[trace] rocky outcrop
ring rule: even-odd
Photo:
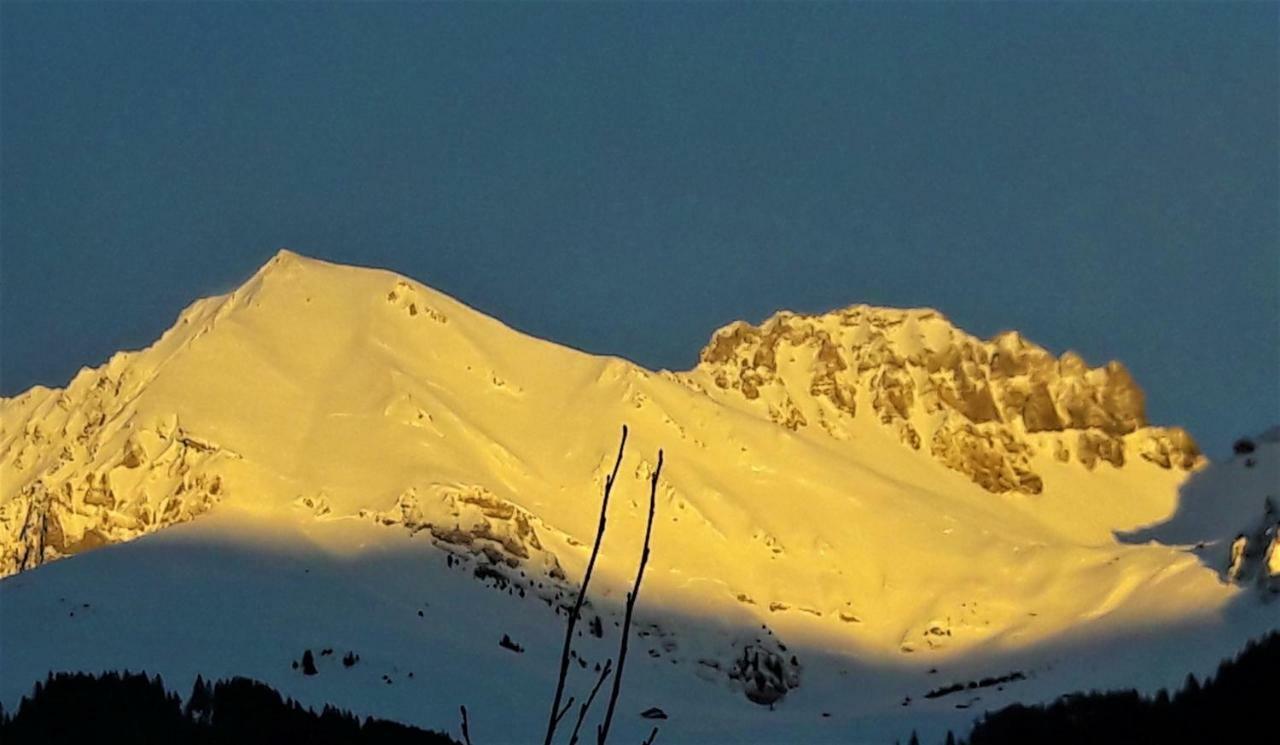
[[[1014,491],[1030,494],[1039,494],[1043,489],[1043,480],[1031,470],[1029,460],[1031,449],[1027,444],[1018,440],[1007,430],[989,425],[977,425],[967,422],[947,421],[934,432],[930,450],[931,454],[950,468],[967,476],[975,483],[992,492],[998,493]]]
[[[4,431],[0,435],[0,469],[4,474],[0,507],[0,577],[100,546],[128,540],[201,515],[226,495],[228,488],[217,464],[236,455],[183,429],[174,415],[143,421],[131,408],[133,382],[125,362],[128,355],[119,355],[99,370],[83,370],[63,392],[38,388],[5,403]]]
[[[412,284],[403,280],[397,280],[386,296],[387,303],[400,309],[410,317],[421,317],[440,324],[448,324],[448,317],[442,312],[433,307],[418,289]]]
[[[1271,529],[1271,539],[1266,550],[1263,563],[1267,584],[1274,591],[1280,591],[1280,523]]]
[[[1138,432],[1137,445],[1138,454],[1144,459],[1165,468],[1175,468],[1186,470],[1193,468],[1200,459],[1199,451],[1195,443],[1187,432],[1181,428],[1171,427],[1169,428],[1147,428]]]
[[[1125,448],[1124,441],[1117,436],[1093,430],[1086,430],[1079,433],[1078,439],[1077,456],[1080,463],[1090,470],[1094,469],[1101,460],[1108,463],[1115,467],[1122,467],[1125,462]]]
[[[1280,542],[1280,509],[1269,496],[1265,501],[1262,514],[1252,528],[1239,534],[1230,545],[1228,565],[1226,569],[1227,579],[1240,584],[1255,584],[1260,590],[1280,591],[1280,551],[1277,547]]]
[[[385,525],[400,525],[415,533],[426,530],[437,544],[453,552],[469,554],[492,566],[526,567],[555,581],[565,581],[565,575],[555,554],[544,547],[533,525],[535,519],[528,512],[478,486],[457,486],[433,484],[422,489],[412,488],[400,495],[394,508],[383,512],[362,511],[361,515]]]
[[[758,326],[737,322],[717,332],[701,354],[699,366],[687,376],[691,382],[741,396],[772,420],[795,431],[815,423],[834,435],[841,433],[840,421],[858,416],[860,402],[907,447],[924,450],[989,491],[1035,494],[1043,489],[1043,480],[1030,463],[1041,448],[1054,457],[1092,469],[1104,463],[1120,468],[1132,454],[1164,468],[1190,469],[1201,459],[1198,449],[1185,430],[1147,426],[1143,393],[1125,367],[1116,361],[1092,369],[1073,351],[1057,357],[1012,331],[985,341],[969,336],[933,310],[900,310],[855,306],[823,315],[807,316],[783,311]]]
[[[801,664],[793,654],[789,659],[778,643],[774,642],[774,649],[762,644],[747,644],[743,646],[741,655],[728,666],[728,676],[730,680],[740,685],[745,696],[754,703],[765,706],[769,706],[779,701],[800,685]]]

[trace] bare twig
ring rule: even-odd
[[[652,745],[655,739],[659,729],[655,726],[652,730],[649,736],[641,745]]]
[[[651,488],[649,510],[642,553],[633,589],[627,596],[619,650],[617,671],[614,677],[610,698],[603,722],[597,729],[597,745],[605,745],[619,694],[628,645],[629,633],[634,608],[640,588],[644,572],[650,553],[650,542],[654,517],[656,510],[656,489],[663,463],[663,451],[659,450],[657,465],[651,477]]]
[[[579,733],[585,717],[597,694],[604,682],[612,671],[612,660],[607,660],[588,698],[580,708],[575,726],[571,734],[569,745],[576,745],[578,741]]]
[[[468,713],[465,706],[460,706],[460,710],[462,719],[462,734],[465,745],[472,745],[469,733]]]
[[[555,718],[555,721],[557,725],[564,716],[575,701],[574,697],[571,695]]]
[[[544,740],[544,745],[551,745],[557,725],[569,663],[573,633],[583,605],[596,560],[601,546],[606,526],[606,514],[611,491],[616,479],[626,442],[628,431],[624,424],[620,444],[614,467],[605,484],[595,541],[574,606],[569,615],[560,663],[557,685],[550,711],[547,729]]]

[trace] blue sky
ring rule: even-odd
[[[428,283],[527,332],[593,352],[619,354],[651,367],[688,368],[714,328],[737,318],[759,321],[778,308],[815,312],[859,302],[937,308],[977,335],[1014,327],[1057,352],[1075,348],[1094,364],[1120,358],[1145,388],[1152,420],[1186,425],[1211,452],[1223,452],[1233,438],[1280,422],[1280,6],[1270,3],[585,5],[3,4],[0,19],[0,392],[9,396],[36,383],[62,385],[80,367],[154,340],[189,301],[235,287],[280,247],[342,262],[388,267]]]

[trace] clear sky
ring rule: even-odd
[[[688,368],[714,328],[740,317],[756,322],[781,307],[810,313],[856,303],[936,307],[977,335],[1014,327],[1056,352],[1076,348],[1093,364],[1120,358],[1145,388],[1153,421],[1186,425],[1211,453],[1280,420],[1280,4],[1258,3],[586,5],[6,4],[0,13],[0,392],[9,396],[34,384],[63,385],[79,367],[153,341],[193,299],[232,289],[282,246],[330,260],[391,268],[440,289],[525,331],[592,352],[622,355],[650,367]]]

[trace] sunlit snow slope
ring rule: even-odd
[[[978,341],[932,311],[855,307],[821,316],[778,315],[758,327],[738,323],[716,333],[692,372],[656,372],[527,337],[419,283],[382,271],[331,265],[282,251],[235,293],[194,303],[156,344],[81,373],[63,390],[37,388],[0,404],[0,573],[0,696],[7,707],[49,668],[144,666],[173,675],[250,673],[297,695],[439,727],[452,726],[457,704],[468,703],[491,742],[523,738],[545,716],[561,605],[582,573],[622,423],[631,428],[590,613],[612,622],[639,553],[649,476],[659,447],[665,451],[651,561],[641,600],[639,645],[624,736],[648,733],[637,713],[653,704],[667,710],[663,740],[724,738],[871,741],[955,724],[995,701],[1043,697],[1111,675],[1111,683],[1173,683],[1277,622],[1275,536],[1276,444],[1262,440],[1252,463],[1208,466],[1184,431],[1147,426],[1140,391],[1119,364],[1093,369],[1072,353],[1056,358],[1013,333]],[[358,651],[362,663],[305,679],[289,666],[305,647]],[[1184,541],[1177,530],[1191,495],[1200,509],[1223,489],[1230,493],[1212,531]],[[1019,670],[1026,679],[974,694],[921,699],[933,687]],[[583,638],[584,677],[611,653],[617,628],[604,622],[604,639]],[[525,647],[520,655],[496,645],[503,633]]]

